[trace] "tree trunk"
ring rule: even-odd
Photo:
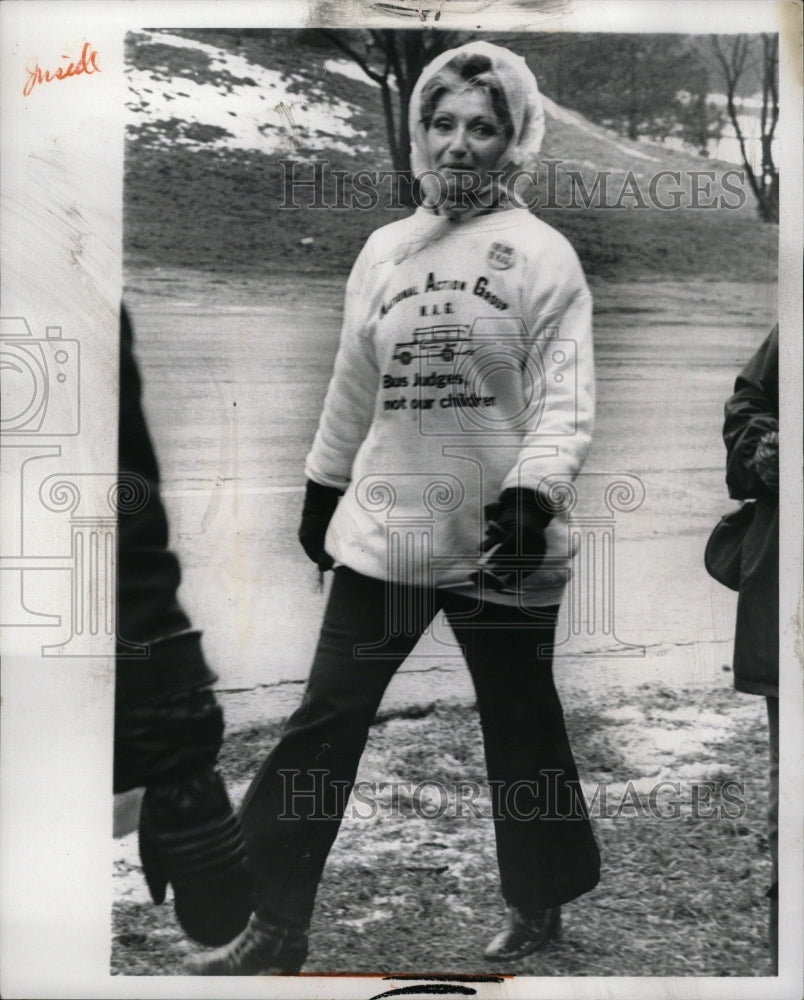
[[[635,142],[639,136],[639,83],[637,65],[637,50],[636,43],[631,41],[628,47],[629,69],[629,85],[628,138]]]
[[[411,168],[410,149],[409,111],[411,93],[400,93],[400,103],[398,136],[399,136],[397,155],[396,169],[409,172]]]
[[[386,78],[380,85],[390,155],[391,161],[395,169],[397,169],[398,151],[394,112],[392,96],[390,87]]]
[[[738,35],[729,41],[730,47],[727,54],[723,51],[717,38],[713,36],[713,47],[724,76],[726,86],[728,114],[737,137],[748,181],[757,201],[759,218],[764,222],[779,222],[779,185],[778,170],[773,161],[772,148],[773,137],[778,117],[778,90],[776,80],[778,57],[774,41],[770,36],[762,35],[763,104],[761,118],[762,163],[758,177],[751,164],[739,120],[735,99],[738,83],[742,75],[750,49],[748,37]]]

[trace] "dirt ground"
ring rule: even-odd
[[[570,636],[555,672],[605,864],[599,888],[567,907],[565,936],[545,953],[501,971],[544,976],[768,975],[765,930],[769,868],[765,827],[767,752],[763,701],[733,693],[729,667],[733,600],[701,570],[702,545],[717,515],[727,508],[719,433],[721,407],[735,373],[769,326],[774,310],[773,287],[701,281],[596,285],[599,416],[595,446],[586,471],[599,475],[635,474],[646,488],[645,504],[617,522],[617,636],[603,636],[588,626]],[[325,596],[316,593],[294,542],[305,450],[311,439],[337,341],[341,287],[339,279],[211,279],[209,275],[153,270],[129,275],[129,292],[146,386],[146,402],[162,463],[174,540],[185,567],[184,599],[204,635],[230,725],[221,765],[237,800],[300,694]],[[438,661],[425,643],[394,681],[371,737],[358,779],[401,783],[401,799],[378,793],[371,809],[344,822],[320,889],[305,972],[485,972],[482,949],[503,918],[486,790],[472,811],[455,801],[426,803],[434,788],[472,779],[482,789],[484,767],[473,696],[460,660]],[[157,909],[147,900],[133,834],[117,842],[112,967],[117,974],[176,975],[188,950],[168,904]]]
[[[445,788],[458,777],[483,779],[483,762],[475,709],[435,704],[418,718],[392,718],[375,726],[357,781],[400,781],[396,806],[387,790],[347,814],[319,891],[306,972],[443,973],[502,972],[538,976],[753,976],[769,974],[764,937],[769,869],[764,813],[765,739],[761,700],[739,697],[725,685],[719,692],[651,687],[622,707],[575,704],[567,710],[568,724],[589,801],[597,782],[606,789],[606,805],[591,806],[604,864],[601,882],[595,891],[565,907],[565,931],[560,941],[543,953],[498,970],[482,962],[481,951],[502,919],[488,797],[482,793],[474,804],[479,816],[427,796],[440,780]],[[179,975],[182,958],[193,949],[181,935],[169,904],[154,908],[137,886],[136,855],[130,849],[128,862],[118,860],[115,881],[131,885],[134,898],[119,897],[114,910],[113,972],[130,975]],[[224,772],[237,793],[276,735],[275,727],[257,727],[228,742],[223,759]],[[632,762],[627,751],[637,728],[651,728],[664,763],[647,780],[642,772],[649,762]],[[659,784],[659,774],[673,775],[679,790],[669,786],[651,801],[649,789]],[[700,743],[690,732],[702,715],[713,725]],[[404,792],[404,782],[421,792],[419,800]]]

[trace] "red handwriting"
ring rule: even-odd
[[[71,62],[66,66],[58,66],[53,71],[40,69],[38,61],[33,69],[26,69],[28,78],[23,89],[23,96],[29,96],[38,83],[45,83],[85,74],[90,75],[96,72],[100,72],[100,68],[97,64],[97,51],[91,47],[91,43],[85,42],[80,57],[76,62]],[[69,55],[63,55],[62,59],[69,59]]]

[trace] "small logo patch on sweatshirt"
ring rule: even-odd
[[[499,242],[495,242],[490,245],[487,257],[489,263],[493,268],[502,270],[510,268],[514,261],[514,256],[515,252],[513,247]]]

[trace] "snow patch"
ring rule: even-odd
[[[391,919],[392,913],[388,910],[375,909],[364,917],[351,919],[340,919],[339,925],[353,928],[359,932],[363,932],[367,925]]]
[[[327,73],[334,73],[375,88],[379,87],[378,83],[366,75],[364,71],[355,63],[350,60],[343,60],[327,59],[324,64],[324,68]]]
[[[620,722],[631,721],[644,722],[644,712],[639,708],[632,706],[624,706],[608,710],[603,713],[604,717]]]
[[[359,110],[345,102],[328,97],[320,87],[309,88],[305,96],[290,90],[300,79],[253,63],[242,57],[207,44],[167,33],[143,31],[134,35],[135,44],[157,44],[198,51],[209,58],[209,72],[223,75],[219,82],[197,82],[185,76],[173,75],[167,66],[142,70],[131,67],[125,69],[131,98],[126,104],[128,127],[161,131],[173,120],[171,134],[156,138],[163,144],[197,148],[258,151],[265,154],[313,153],[327,150],[354,154],[369,150],[369,145],[359,143],[367,134],[353,128],[349,121]]]
[[[114,840],[113,866],[114,874],[114,893],[116,902],[126,902],[140,905],[151,903],[151,897],[144,878],[139,854],[138,835],[135,831],[124,837]],[[172,898],[172,886],[168,891],[168,898]]]

